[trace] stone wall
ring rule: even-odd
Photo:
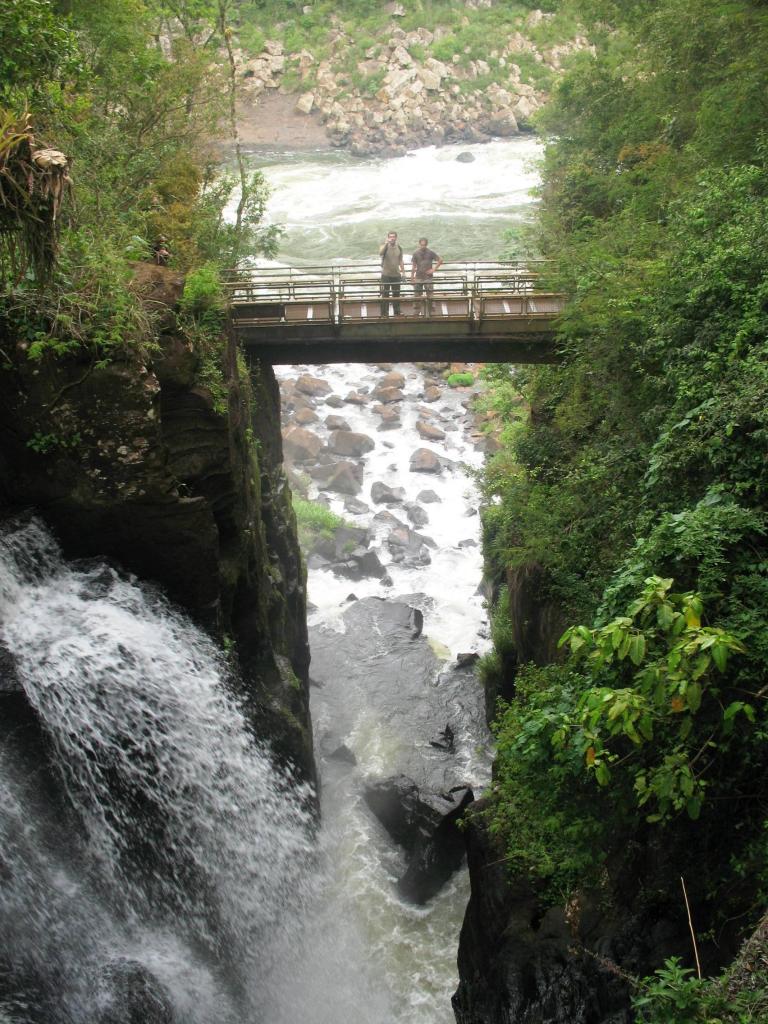
[[[134,284],[159,317],[159,338],[142,353],[136,346],[102,365],[85,351],[30,361],[27,342],[14,337],[0,338],[4,358],[0,371],[0,501],[7,511],[32,508],[53,527],[68,557],[109,557],[140,578],[158,583],[171,598],[231,649],[255,732],[270,743],[279,759],[295,763],[304,777],[314,778],[309,710],[305,580],[288,489],[282,469],[278,390],[270,367],[244,374],[229,344],[223,369],[228,397],[224,406],[198,378],[200,358],[177,328],[173,309],[183,289],[183,279],[173,271],[140,263]]]

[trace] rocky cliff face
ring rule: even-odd
[[[296,112],[319,117],[333,146],[348,147],[358,155],[385,152],[396,155],[416,146],[461,141],[485,141],[492,136],[510,137],[531,126],[531,118],[547,99],[547,90],[530,82],[520,65],[535,64],[539,78],[558,77],[569,54],[591,47],[583,33],[539,49],[526,33],[554,15],[537,10],[530,11],[520,30],[502,33],[488,42],[487,59],[468,60],[459,46],[448,56],[452,34],[446,26],[405,31],[396,21],[407,13],[398,3],[388,7],[392,19],[386,36],[368,49],[352,73],[345,62],[354,39],[338,17],[332,16],[328,55],[320,59],[307,50],[289,52],[279,39],[266,40],[263,51],[255,55],[238,49],[236,53],[246,108],[273,91],[297,87]],[[441,60],[430,52],[437,45]]]
[[[288,489],[282,469],[278,390],[270,367],[246,371],[229,342],[223,362],[224,399],[215,397],[199,380],[200,357],[176,327],[174,312],[184,280],[165,268],[139,265],[135,282],[147,303],[160,313],[158,342],[143,353],[136,348],[102,365],[85,352],[30,361],[24,339],[2,337],[3,360],[0,369],[0,501],[7,511],[33,507],[54,529],[69,557],[107,556],[142,579],[157,583],[196,620],[223,641],[238,664],[244,701],[259,736],[268,740],[280,759],[293,762],[304,777],[314,778],[308,699],[309,654],[305,618],[305,581]]]

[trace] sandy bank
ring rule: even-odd
[[[257,99],[241,101],[238,106],[238,121],[242,144],[246,148],[255,148],[276,146],[297,149],[331,148],[324,127],[317,116],[301,114],[295,110],[296,96],[283,94],[274,89],[260,95]]]

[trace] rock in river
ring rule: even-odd
[[[293,427],[285,432],[283,436],[283,448],[287,458],[298,462],[314,460],[322,447],[322,441],[316,434],[301,427]]]
[[[405,898],[421,905],[437,893],[455,870],[461,865],[464,855],[464,840],[456,824],[475,797],[469,787],[458,787],[445,794],[421,792],[415,782],[404,774],[367,785],[364,795],[367,804],[395,842],[402,846],[409,854],[407,869],[396,885]]]
[[[428,449],[420,448],[413,453],[410,460],[410,472],[417,472],[439,474],[442,470],[442,466],[439,458],[435,453]]]
[[[336,430],[331,433],[328,443],[328,447],[331,452],[338,455],[358,457],[374,449],[375,443],[368,435],[345,430]]]

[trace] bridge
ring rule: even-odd
[[[446,262],[435,275],[432,294],[416,295],[407,266],[399,298],[381,296],[379,264],[367,263],[301,268],[261,267],[239,272],[227,284],[231,321],[236,337],[250,356],[271,364],[424,361],[544,363],[556,361],[555,320],[564,308],[564,296],[545,287],[547,266],[541,262]]]

